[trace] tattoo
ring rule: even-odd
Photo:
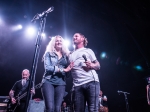
[[[14,91],[12,89],[9,93],[9,95],[12,99],[14,96]]]
[[[98,70],[100,69],[100,63],[96,60],[92,62],[94,63],[93,69]]]

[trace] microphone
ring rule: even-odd
[[[117,91],[119,95],[120,93],[119,89],[118,91]]]
[[[87,60],[86,55],[84,54],[81,56],[83,57],[86,62]]]
[[[45,15],[53,11],[54,9],[53,5],[52,7],[51,7],[47,10],[40,14],[36,14],[31,21],[31,22],[35,22],[34,21],[44,17]]]
[[[43,17],[45,14],[49,14],[48,13],[53,11],[54,9],[53,5],[52,7],[51,7],[46,11],[45,11],[41,14],[39,14],[39,17]]]

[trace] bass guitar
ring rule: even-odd
[[[23,93],[22,95],[18,95],[15,97],[16,103],[14,104],[12,104],[11,99],[8,99],[7,108],[7,112],[15,112],[15,111],[18,105],[19,107],[20,103],[20,100],[26,96],[27,94],[27,92]],[[37,84],[34,88],[35,89],[39,89],[41,87],[41,83]]]

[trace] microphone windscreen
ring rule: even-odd
[[[84,54],[81,56],[83,57],[86,62],[87,60],[86,55]]]

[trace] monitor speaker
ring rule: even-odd
[[[28,111],[26,112],[44,112],[45,108],[45,105],[43,99],[42,101],[38,101],[30,100],[29,102]]]

